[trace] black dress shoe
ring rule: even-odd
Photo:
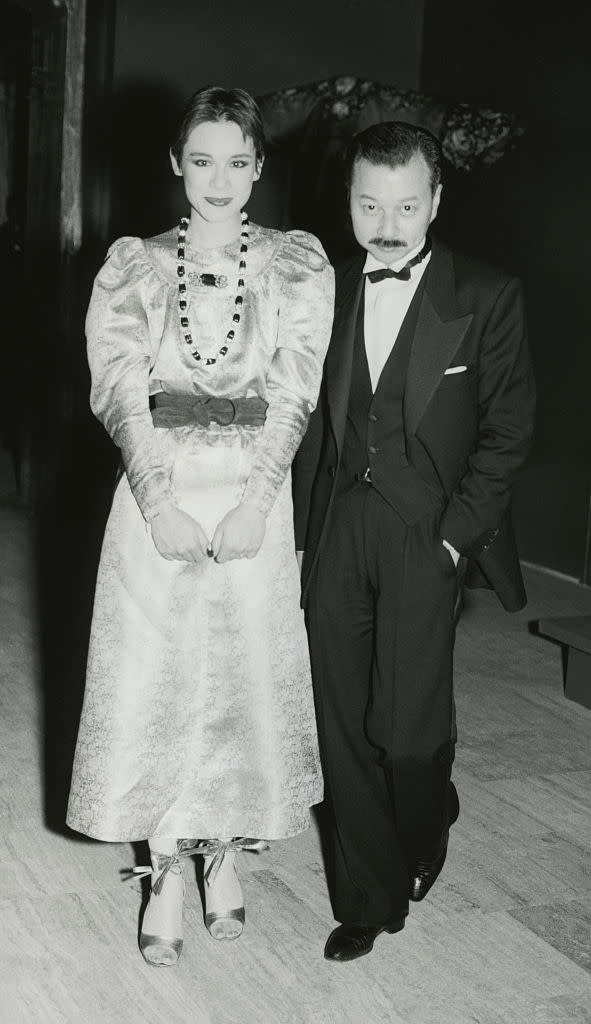
[[[442,842],[442,845],[439,853],[435,859],[431,861],[419,861],[416,866],[409,895],[411,900],[416,901],[420,901],[425,897],[436,880],[442,869],[446,858],[448,845],[449,832],[446,832]]]
[[[384,932],[394,934],[404,928],[405,918],[403,917],[398,919],[394,919],[381,926],[342,924],[332,931],[325,945],[324,954],[325,959],[341,962],[351,961],[369,953],[372,949],[377,936]]]
[[[420,861],[416,864],[409,895],[412,901],[420,901],[425,897],[439,875],[444,865],[447,853],[449,834],[449,827],[442,837],[439,853],[433,860],[426,860]],[[459,799],[454,783],[450,781],[448,796],[448,820],[451,827],[459,817]]]

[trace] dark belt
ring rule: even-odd
[[[176,395],[160,392],[150,397],[150,406],[154,427],[174,427],[194,424],[206,427],[213,423],[223,426],[235,425],[248,426],[262,426],[265,422],[268,403],[258,396],[231,398],[203,396]]]

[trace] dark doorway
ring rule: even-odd
[[[19,493],[27,489],[28,445],[28,432],[21,413],[19,398],[25,387],[25,355],[23,351],[24,255],[24,240],[27,217],[27,190],[29,97],[32,39],[31,17],[17,4],[7,3],[4,13],[0,43],[0,133],[2,140],[0,147],[0,300],[3,313],[0,331],[4,377],[9,386],[3,388],[3,399],[0,405],[0,436],[3,449],[9,454],[10,474]]]

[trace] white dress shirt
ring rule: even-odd
[[[365,280],[365,304],[364,329],[366,352],[373,392],[375,392],[383,368],[394,345],[404,318],[431,256],[429,252],[424,259],[410,269],[410,279],[405,281],[394,278],[388,278],[376,283]],[[425,239],[413,249],[405,252],[401,258],[391,265],[391,270],[398,271],[423,248]],[[364,267],[364,273],[385,267],[372,254],[368,252]]]

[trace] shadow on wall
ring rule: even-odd
[[[109,239],[124,235],[148,236],[162,232],[177,222],[184,210],[182,184],[173,174],[169,157],[169,148],[185,98],[152,80],[139,80],[119,90],[113,98],[112,112],[111,159],[111,211]]]
[[[45,824],[50,830],[74,836],[66,827],[65,820],[73,757],[84,690],[85,669],[96,573],[104,527],[110,503],[118,455],[104,431],[88,412],[88,417],[62,425],[48,447],[52,460],[46,459],[36,489],[35,528],[38,616],[40,639],[44,725],[44,794]]]

